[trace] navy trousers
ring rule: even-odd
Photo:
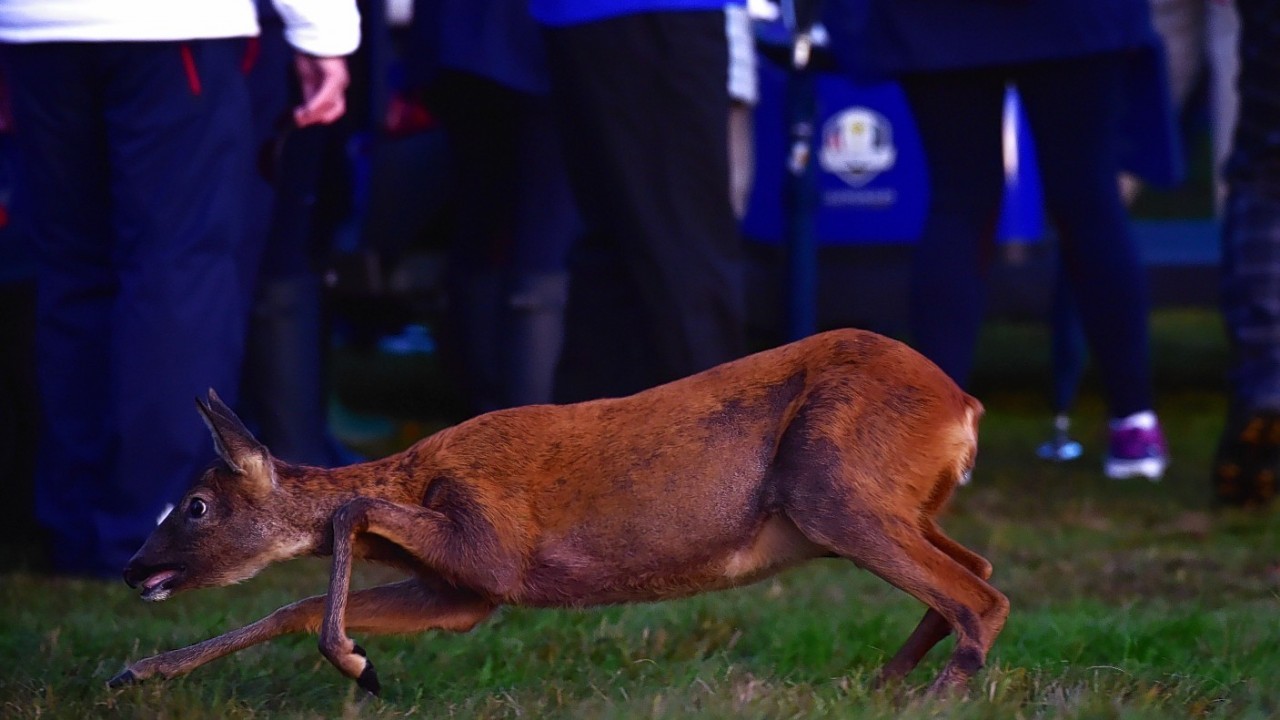
[[[641,12],[568,27],[548,28],[545,34],[551,80],[551,99],[559,120],[573,194],[586,226],[586,235],[570,255],[571,274],[564,346],[557,375],[557,401],[574,401],[627,394],[735,359],[746,351],[743,249],[729,195],[728,152],[728,54],[723,12]]]
[[[260,4],[261,34],[249,51],[257,57],[247,77],[253,120],[257,171],[248,181],[252,190],[247,218],[250,235],[264,244],[247,334],[239,414],[275,457],[290,462],[327,467],[342,464],[344,459],[328,435],[324,360],[325,326],[319,259],[320,233],[317,224],[317,199],[325,147],[338,139],[332,126],[293,127],[290,114],[299,97],[293,63],[295,52],[286,42],[282,20]]]
[[[248,127],[249,109],[244,79],[244,40],[227,39],[185,42],[55,43],[7,47],[18,139],[23,151],[29,228],[37,254],[37,379],[43,416],[37,470],[37,518],[51,533],[54,570],[97,575],[115,574],[149,534],[166,504],[178,501],[189,483],[213,459],[209,437],[192,403],[211,386],[234,403],[242,352],[247,306],[259,252],[242,227],[253,153]]]
[[[1233,180],[1226,208],[1222,239],[1221,307],[1233,355],[1229,376],[1232,406],[1242,413],[1256,409],[1280,410],[1280,273],[1276,272],[1280,264],[1280,179],[1263,175],[1251,180]]]
[[[913,344],[963,386],[968,382],[986,301],[985,284],[1003,186],[1001,119],[1006,83],[1015,82],[1034,137],[1047,206],[1059,233],[1061,260],[1092,356],[1098,364],[1111,415],[1117,418],[1152,407],[1146,278],[1118,191],[1122,58],[1118,53],[1022,64],[907,75],[901,79],[926,152],[931,180],[930,209],[914,261],[910,313]]]
[[[1229,369],[1232,412],[1242,414],[1261,409],[1280,410],[1280,78],[1275,71],[1280,62],[1280,7],[1273,2],[1241,0],[1237,5],[1242,22],[1239,118],[1226,171],[1229,189],[1222,232],[1221,309],[1233,357]]]

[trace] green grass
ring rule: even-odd
[[[991,558],[997,569],[993,581],[1012,598],[1011,619],[964,700],[936,702],[921,692],[951,648],[946,640],[903,687],[877,692],[868,681],[906,637],[923,610],[915,600],[846,562],[825,559],[752,587],[678,602],[570,612],[506,609],[468,634],[361,638],[385,683],[383,699],[368,702],[318,654],[314,637],[286,638],[210,664],[183,678],[112,690],[104,685],[129,660],[196,641],[255,619],[286,602],[323,591],[327,565],[318,559],[280,566],[241,586],[186,594],[156,606],[141,602],[123,584],[59,579],[34,574],[10,557],[0,583],[0,717],[243,718],[277,717],[612,718],[1268,718],[1280,713],[1280,621],[1280,527],[1272,514],[1208,511],[1207,467],[1223,409],[1220,381],[1225,353],[1211,312],[1177,312],[1156,319],[1160,408],[1176,460],[1163,483],[1107,481],[1098,472],[1104,413],[1095,393],[1087,390],[1076,419],[1087,457],[1067,467],[1041,465],[1032,454],[1047,425],[1042,328],[996,325],[984,338],[978,388],[988,410],[974,485],[961,489],[943,523],[955,537]],[[368,567],[356,578],[363,586],[387,578],[385,571]]]

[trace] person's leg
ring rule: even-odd
[[[274,456],[288,462],[330,468],[344,462],[329,433],[324,368],[325,351],[321,280],[314,272],[308,272],[264,278],[258,286],[250,314],[242,382],[242,406],[252,410],[250,420],[259,439],[270,448]]]
[[[176,501],[211,458],[208,436],[191,402],[212,387],[234,404],[238,389],[248,307],[254,280],[247,271],[259,248],[244,227],[247,179],[253,171],[249,106],[242,68],[244,41],[212,40],[183,43],[113,43],[105,57],[109,72],[105,88],[113,210],[112,216],[119,295],[112,315],[113,337],[106,360],[111,369],[110,413],[116,427],[118,448],[110,481],[110,499],[92,512],[103,544],[103,562],[124,564],[148,534],[165,505]]]
[[[42,418],[35,493],[37,519],[50,533],[53,569],[60,572],[111,575],[119,570],[100,563],[96,554],[98,538],[89,514],[109,496],[110,465],[115,453],[108,401],[112,395],[108,357],[116,281],[113,271],[105,135],[98,88],[103,72],[95,46],[84,44],[39,44],[6,48],[23,175],[21,181],[26,201],[17,220],[33,243],[37,258],[36,368]]]
[[[526,191],[517,181],[520,93],[486,78],[464,72],[448,72],[440,84],[440,109],[448,136],[451,153],[455,217],[449,257],[449,311],[442,346],[453,372],[461,379],[472,412],[484,412],[505,406],[502,347],[503,283],[504,268],[509,264],[515,230],[515,210],[520,194]]]
[[[1129,228],[1127,215],[1114,182],[1117,172],[1117,121],[1119,110],[1119,55],[1112,54],[1036,64],[1018,76],[1018,86],[1036,144],[1046,203],[1059,232],[1062,259],[1094,358],[1099,366],[1113,417],[1121,417],[1152,408],[1148,323],[1149,307],[1145,273]]]
[[[632,253],[632,266],[641,268],[639,278],[650,307],[658,306],[655,325],[668,333],[674,324],[685,360],[662,369],[659,381],[672,380],[739,357],[745,352],[746,308],[743,245],[730,196],[727,119],[730,106],[728,84],[728,47],[723,12],[661,14],[660,31],[668,49],[661,54],[665,76],[656,119],[661,123],[659,154],[668,160],[658,187],[665,192],[666,224],[646,239],[656,254],[645,248]],[[659,284],[650,280],[656,270],[666,275]],[[673,296],[668,309],[661,298]],[[652,258],[655,265],[647,269],[643,265]]]
[[[264,239],[261,267],[253,301],[246,344],[240,412],[274,454],[287,461],[325,467],[343,464],[335,441],[328,432],[325,372],[326,348],[322,307],[322,283],[314,261],[316,198],[324,147],[330,136],[331,127],[296,129],[285,121],[294,102],[293,50],[285,41],[280,20],[265,17],[247,78],[253,112],[257,169],[247,181],[252,187],[248,217],[251,237]]]
[[[910,294],[910,328],[912,344],[962,386],[968,384],[978,335],[985,310],[985,282],[1003,187],[1001,120],[1005,90],[1004,76],[998,71],[958,71],[910,75],[901,80],[925,153],[929,176],[929,206],[923,233],[914,255]]]
[[[575,198],[598,245],[579,248],[596,260],[591,270],[575,271],[570,300],[570,322],[560,376],[572,384],[576,372],[596,372],[614,362],[614,348],[599,342],[602,335],[618,338],[623,358],[648,358],[644,370],[627,369],[577,395],[605,389],[606,394],[625,393],[701,370],[739,355],[744,348],[745,318],[740,240],[729,200],[727,146],[727,49],[722,12],[674,12],[638,14],[546,32],[553,98],[561,125]],[[609,316],[593,311],[593,329],[574,323],[584,302],[595,303],[612,293],[622,301]],[[621,328],[629,309],[638,310],[639,322]]]
[[[1154,419],[1149,340],[1149,304],[1146,275],[1128,225],[1128,216],[1115,181],[1118,173],[1118,129],[1123,55],[1117,53],[1030,64],[1018,71],[1018,87],[1037,146],[1037,153],[1047,207],[1059,231],[1061,258],[1095,362],[1099,368],[1111,417],[1118,420],[1142,414],[1140,438],[1132,443],[1114,433],[1107,474],[1117,477],[1139,474],[1154,479],[1163,473],[1165,448]],[[1135,453],[1132,464],[1123,458]]]
[[[527,96],[521,104],[517,174],[519,191],[515,216],[515,234],[506,282],[506,323],[504,362],[508,405],[547,403],[553,399],[555,373],[564,336],[564,317],[568,291],[567,257],[572,243],[581,233],[581,223],[575,205],[557,129],[549,101],[545,97]]]
[[[1050,316],[1050,352],[1052,377],[1051,404],[1053,415],[1053,434],[1050,440],[1040,445],[1036,453],[1043,459],[1056,462],[1070,461],[1079,457],[1083,449],[1080,443],[1070,438],[1071,411],[1076,401],[1087,358],[1085,341],[1065,270],[1060,261],[1055,265]]]
[[[577,27],[544,30],[551,92],[549,98],[562,145],[572,193],[584,223],[583,234],[569,254],[570,281],[565,311],[565,333],[555,375],[553,395],[556,402],[571,402],[629,394],[655,384],[648,352],[654,343],[651,329],[642,311],[639,288],[624,261],[620,228],[632,214],[626,201],[634,186],[652,176],[654,160],[649,152],[627,153],[631,138],[650,130],[629,105],[610,119],[608,108],[612,102],[627,102],[624,92],[634,88],[638,96],[651,97],[647,73],[632,77],[630,52],[615,36],[636,19],[623,18]],[[620,93],[622,100],[610,99]]]
[[[1276,113],[1273,93],[1275,48],[1280,46],[1280,7],[1261,0],[1236,2],[1239,17],[1239,115],[1228,167],[1229,190],[1223,223],[1221,274],[1221,310],[1232,355],[1228,370],[1229,410],[1212,467],[1214,496],[1219,503],[1235,505],[1269,505],[1274,499],[1280,467],[1280,271],[1280,169],[1275,162]]]
[[[1219,443],[1213,467],[1214,494],[1220,503],[1239,505],[1266,504],[1273,500],[1277,487],[1277,472],[1280,461],[1280,341],[1280,275],[1274,270],[1280,262],[1280,181],[1262,178],[1232,182],[1224,218],[1221,275],[1221,307],[1233,358],[1229,375],[1230,393],[1227,426]]]
[[[1237,119],[1239,103],[1237,85],[1240,62],[1239,51],[1240,19],[1234,0],[1228,2],[1206,1],[1205,41],[1207,64],[1210,75],[1209,96],[1215,201],[1215,209],[1220,215],[1224,210],[1227,187],[1222,177]]]

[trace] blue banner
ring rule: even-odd
[[[835,73],[821,73],[816,77],[818,101],[813,159],[818,173],[815,228],[819,245],[881,244],[912,243],[919,239],[928,205],[927,166],[906,99],[896,83],[857,84]],[[769,243],[782,242],[786,220],[782,208],[788,135],[783,104],[787,71],[764,61],[760,66],[760,100],[755,113],[756,176],[743,228],[748,239]],[[1006,108],[1005,144],[1006,194],[997,236],[1003,240],[1036,241],[1043,235],[1043,210],[1031,139],[1012,92]]]

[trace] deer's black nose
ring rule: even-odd
[[[125,583],[131,588],[136,588],[139,583],[147,576],[141,570],[136,562],[131,561],[123,570],[123,578]]]

